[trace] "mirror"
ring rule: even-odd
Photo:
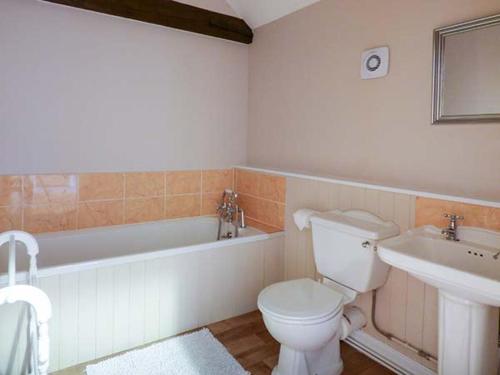
[[[447,123],[496,121],[500,122],[500,15],[489,17],[437,29],[434,32],[434,62],[433,85],[433,124]]]

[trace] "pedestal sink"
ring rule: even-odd
[[[424,226],[379,243],[378,252],[381,259],[390,265],[403,270],[426,283],[439,289],[439,362],[438,367],[440,375],[490,375],[497,374],[498,361],[497,348],[500,295],[500,232],[470,227],[459,227],[458,232],[459,241],[451,241],[444,239],[439,228],[432,226]]]

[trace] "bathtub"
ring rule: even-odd
[[[53,305],[53,316],[50,322],[51,351],[50,370],[54,371],[132,348],[214,322],[255,310],[257,296],[262,288],[283,279],[283,233],[268,234],[250,227],[240,230],[239,237],[216,242],[218,221],[210,216],[190,219],[164,221],[36,235],[40,247],[38,280],[40,288],[47,293]],[[0,374],[22,365],[22,354],[25,346],[24,324],[21,320],[22,306],[1,306],[0,311]],[[27,262],[24,250],[18,248],[18,281],[24,281]],[[0,287],[6,286],[7,250],[0,251]],[[19,348],[14,356],[11,350],[14,344]]]

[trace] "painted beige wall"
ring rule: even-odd
[[[434,28],[500,12],[498,0],[434,0],[416,1],[325,0],[256,30],[255,41],[250,48],[248,162],[256,165],[334,175],[384,184],[493,200],[500,200],[500,124],[443,126],[430,126],[431,109],[432,32]],[[390,75],[386,78],[367,81],[360,80],[360,56],[363,49],[389,44],[391,51]]]
[[[248,46],[236,43],[34,0],[1,0],[0,5],[0,124],[0,174],[46,173],[221,168],[246,161],[246,148],[248,61]],[[224,0],[213,0],[206,4],[214,10],[223,10]]]

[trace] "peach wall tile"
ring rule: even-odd
[[[237,169],[235,172],[235,188],[238,193],[242,193],[257,196],[259,193],[260,174],[250,171],[243,170]]]
[[[51,204],[47,205],[42,205],[24,206],[24,230],[31,233],[51,232],[58,231],[71,230],[76,229],[77,217],[77,212],[76,205],[70,205]]]
[[[174,195],[166,196],[165,211],[165,218],[169,219],[173,218],[190,217],[199,216],[201,212],[201,197],[198,193],[193,195]]]
[[[202,196],[201,215],[215,215],[217,211],[217,207],[221,201],[222,193],[203,193]]]
[[[237,182],[240,194],[239,203],[245,211],[247,217],[261,224],[279,228],[283,228],[284,206],[278,202],[285,202],[286,186],[286,178],[233,169],[176,171],[144,173],[103,173],[75,175],[36,175],[20,177],[12,176],[0,176],[0,205],[11,205],[10,210],[3,209],[0,213],[0,228],[22,227],[24,209],[24,229],[36,233],[115,225],[123,223],[134,223],[173,218],[215,214],[224,189],[233,187]]]
[[[239,202],[240,206],[244,209],[247,216],[265,225],[271,226],[282,230],[284,227],[284,216],[286,196],[286,178],[279,176],[265,174],[242,170],[236,170],[236,183],[236,191],[240,193]]]
[[[116,201],[108,201],[86,202],[79,204],[78,215],[78,228],[85,228],[106,226],[122,224],[124,220],[124,200],[118,200]]]
[[[285,205],[261,199],[251,196],[242,193],[239,198],[239,204],[244,210],[247,217],[255,220],[263,224],[275,227],[280,229],[284,228]]]
[[[78,177],[77,175],[34,175],[32,176],[24,176],[23,178],[24,190],[23,203],[28,205],[35,204],[64,204],[66,205],[76,203],[77,199]]]
[[[20,205],[22,197],[22,178],[19,176],[0,176],[0,206]]]
[[[19,206],[15,207],[0,207],[0,233],[5,231],[12,230],[18,230],[22,229],[22,208]]]
[[[486,223],[486,227],[489,228],[500,231],[500,209],[496,208],[489,208],[489,211],[487,215]]]
[[[433,199],[418,197],[416,198],[415,219],[415,226],[430,225],[434,225],[440,227],[446,226],[448,220],[442,216],[446,213],[462,214],[460,211],[460,204],[456,202],[452,202]]]
[[[248,226],[249,225],[257,229],[267,233],[273,233],[280,232],[283,230],[282,229],[268,225],[259,222],[249,218],[246,221]]]
[[[255,197],[244,194],[240,194],[238,198],[238,203],[243,210],[244,210],[247,217],[252,218],[258,220],[260,216],[261,206],[261,200]]]
[[[128,198],[155,197],[163,196],[165,193],[165,175],[161,172],[154,172],[150,173],[129,173],[125,174],[125,197]]]
[[[455,202],[427,198],[417,197],[416,202],[416,226],[420,226],[428,224],[440,227],[445,227],[448,223],[448,219],[444,218],[444,213],[451,213],[463,216],[465,219],[459,224],[469,226],[474,226],[489,229],[500,230],[500,209],[490,207],[466,204]]]
[[[285,203],[286,187],[286,178],[279,176],[275,176],[271,175],[261,174],[259,177],[259,190],[257,196],[266,199],[282,203]]]
[[[175,194],[188,194],[199,193],[201,190],[201,171],[197,170],[198,171],[179,171],[167,172],[165,173],[166,179],[166,194],[174,195]]]
[[[202,189],[204,193],[217,193],[222,194],[223,191],[228,188],[233,189],[233,169],[226,169],[224,170],[206,170],[202,171]]]
[[[124,195],[124,175],[120,173],[100,173],[96,174],[83,174],[79,176],[79,201],[99,200],[122,199]]]
[[[130,199],[125,201],[125,223],[137,223],[141,222],[154,221],[163,219],[164,215],[164,197],[155,197],[153,198],[148,198]]]
[[[261,210],[258,215],[257,219],[263,223],[277,227],[283,229],[284,227],[284,205],[279,204],[274,202],[265,201],[261,201],[260,208]]]

